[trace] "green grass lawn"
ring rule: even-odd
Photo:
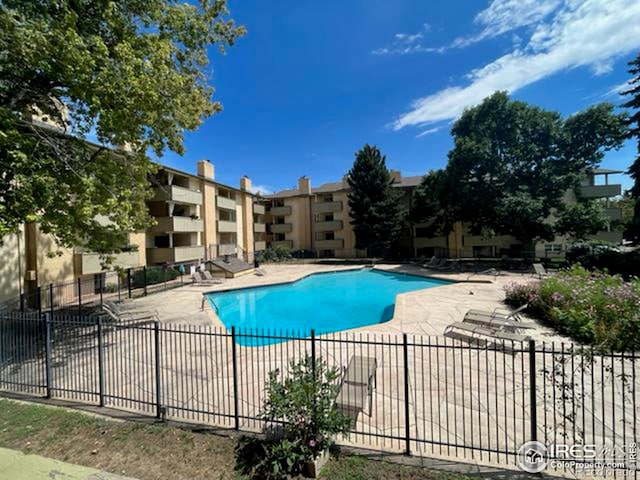
[[[235,449],[236,439],[230,436],[159,424],[155,425],[128,421],[115,421],[53,407],[20,403],[0,398],[0,447],[10,448],[137,478],[144,480],[153,480],[162,478],[191,480],[202,479],[240,479],[245,478],[236,471]],[[378,461],[351,455],[340,455],[337,459],[333,459],[323,471],[322,478],[336,480],[461,480],[469,477],[430,471],[419,468]]]

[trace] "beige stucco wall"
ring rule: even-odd
[[[205,251],[208,257],[208,249],[210,245],[218,244],[217,236],[216,213],[216,187],[212,182],[203,181],[202,191],[204,195],[203,202],[201,209],[201,217],[204,222],[204,228],[202,238],[202,243],[205,247]]]
[[[254,252],[255,248],[254,243],[253,212],[253,196],[247,193],[241,193],[239,195],[241,199],[241,215],[243,216],[238,218],[238,225],[242,225],[243,234],[242,241],[240,244],[248,256],[248,261],[252,262],[254,258]]]
[[[291,215],[285,217],[285,222],[293,224],[293,231],[285,234],[285,239],[292,240],[293,244],[292,248],[295,250],[302,249],[312,249],[311,214],[311,196],[297,196],[284,199],[284,204],[291,207]]]
[[[18,297],[22,291],[23,287],[23,281],[25,270],[25,258],[24,251],[25,247],[24,232],[24,228],[20,227],[18,233],[4,236],[0,245],[0,302],[12,299]]]

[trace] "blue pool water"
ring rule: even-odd
[[[229,331],[233,325],[239,331],[256,331],[289,332],[308,337],[313,329],[316,334],[329,333],[388,321],[393,317],[396,294],[448,284],[450,282],[411,275],[367,269],[353,271],[317,274],[311,275],[301,280],[288,284],[242,289],[208,294],[208,299]],[[240,337],[238,344],[256,344],[255,340]],[[274,342],[259,341],[260,345]]]

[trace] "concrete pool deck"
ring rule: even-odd
[[[448,325],[460,321],[468,309],[482,309],[492,311],[497,308],[504,308],[504,287],[511,282],[524,283],[536,281],[530,274],[502,273],[496,276],[465,273],[453,273],[430,270],[407,264],[381,264],[374,267],[380,270],[418,275],[451,281],[457,283],[404,293],[397,296],[393,319],[388,322],[361,327],[349,331],[359,333],[376,333],[393,334],[406,333],[416,335],[441,336]],[[172,323],[220,327],[224,326],[206,300],[203,304],[203,294],[233,289],[272,285],[297,281],[311,274],[352,270],[366,265],[288,264],[269,264],[262,267],[267,275],[259,276],[254,274],[231,279],[224,279],[220,285],[189,285],[136,299],[130,302],[138,310],[156,311],[162,323]],[[537,328],[526,331],[534,340],[555,341],[570,341],[546,327],[536,324]]]

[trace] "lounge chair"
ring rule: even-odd
[[[102,307],[103,311],[110,317],[117,322],[128,321],[153,320],[160,320],[156,311],[152,312],[143,310],[135,310],[123,308],[122,305],[111,301],[104,301]]]
[[[203,280],[214,284],[220,284],[223,282],[222,279],[218,278],[214,278],[209,271],[205,270],[199,272]]]
[[[477,316],[495,318],[503,320],[516,321],[518,322],[522,320],[520,314],[524,312],[528,308],[529,304],[525,304],[513,310],[504,309],[499,307],[491,311],[475,309],[470,309],[465,316]]]
[[[463,322],[483,326],[494,329],[517,333],[518,330],[525,329],[532,329],[536,328],[535,325],[528,323],[523,323],[496,317],[492,317],[481,315],[468,314],[463,318]]]
[[[434,266],[434,264],[438,263],[440,261],[434,254],[428,262],[421,265],[424,268],[430,268]]]
[[[533,263],[532,266],[534,271],[533,275],[537,275],[540,279],[549,275],[549,273],[541,263]]]
[[[457,338],[479,346],[484,346],[490,343],[498,347],[501,347],[506,350],[513,350],[507,342],[522,342],[529,341],[531,337],[487,326],[481,326],[466,322],[455,322],[445,327],[444,335],[451,338]]]
[[[341,385],[335,403],[341,411],[355,421],[359,412],[363,411],[367,398],[369,399],[369,408],[368,415],[371,416],[372,410],[373,389],[375,385],[375,374],[377,367],[377,359],[370,357],[358,356],[354,355],[351,358],[343,377]]]

